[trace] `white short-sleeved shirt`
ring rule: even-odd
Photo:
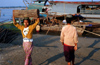
[[[63,27],[61,32],[60,41],[63,42],[64,42],[64,44],[71,46],[75,46],[75,43],[78,43],[78,37],[77,32],[75,27],[71,25],[67,25]]]

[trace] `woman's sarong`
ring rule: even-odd
[[[71,62],[75,57],[74,52],[74,46],[69,46],[64,44],[64,51],[65,59],[67,62]]]
[[[31,42],[23,42],[23,47],[26,55],[25,56],[25,64],[23,65],[32,65],[32,60],[31,55],[33,47],[33,43]]]

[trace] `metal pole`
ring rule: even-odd
[[[65,6],[66,4],[64,2],[64,21],[66,19],[65,10]]]
[[[92,7],[93,9],[93,5],[92,5]],[[93,10],[92,13],[93,15]],[[93,0],[92,1],[93,4],[93,2]]]
[[[93,3],[93,0],[92,1]]]
[[[32,0],[31,0],[31,4],[32,4]]]
[[[19,24],[22,25],[21,22],[21,18],[19,18]]]
[[[65,12],[65,2],[64,4],[64,14]]]
[[[25,5],[27,10],[27,6],[24,0],[23,1]]]

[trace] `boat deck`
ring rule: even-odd
[[[78,34],[81,35],[85,32],[83,31],[86,30],[91,31],[92,29],[92,32],[97,32],[97,30],[100,34],[100,24],[96,23],[92,23],[88,22],[83,23],[76,22],[72,24],[72,25],[76,27]],[[54,31],[61,31],[62,27],[64,26],[66,26],[60,23],[60,25],[43,25],[41,28],[41,30],[45,30]]]

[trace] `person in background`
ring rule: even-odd
[[[40,29],[40,25],[37,25],[36,28],[36,32],[39,33]]]
[[[43,12],[45,12],[45,8],[43,6],[42,11]]]
[[[74,65],[75,56],[74,53],[77,49],[78,37],[77,32],[75,27],[71,25],[71,18],[67,18],[66,21],[67,21],[67,25],[65,25],[62,29],[60,37],[60,41],[62,42],[64,49],[64,53],[65,59],[68,63],[68,65],[71,65],[71,61],[72,61],[72,65]]]
[[[33,47],[33,41],[32,37],[33,35],[33,31],[38,23],[39,23],[39,18],[37,18],[36,22],[34,24],[30,25],[30,19],[28,18],[26,18],[22,21],[24,22],[24,26],[20,25],[15,21],[15,17],[13,13],[13,23],[19,30],[20,28],[23,38],[23,47],[26,55],[25,58],[25,64],[23,65],[32,65],[32,60],[31,55]],[[14,12],[14,11],[13,10],[13,12]]]
[[[63,20],[63,24],[66,25],[67,24],[66,20]]]

